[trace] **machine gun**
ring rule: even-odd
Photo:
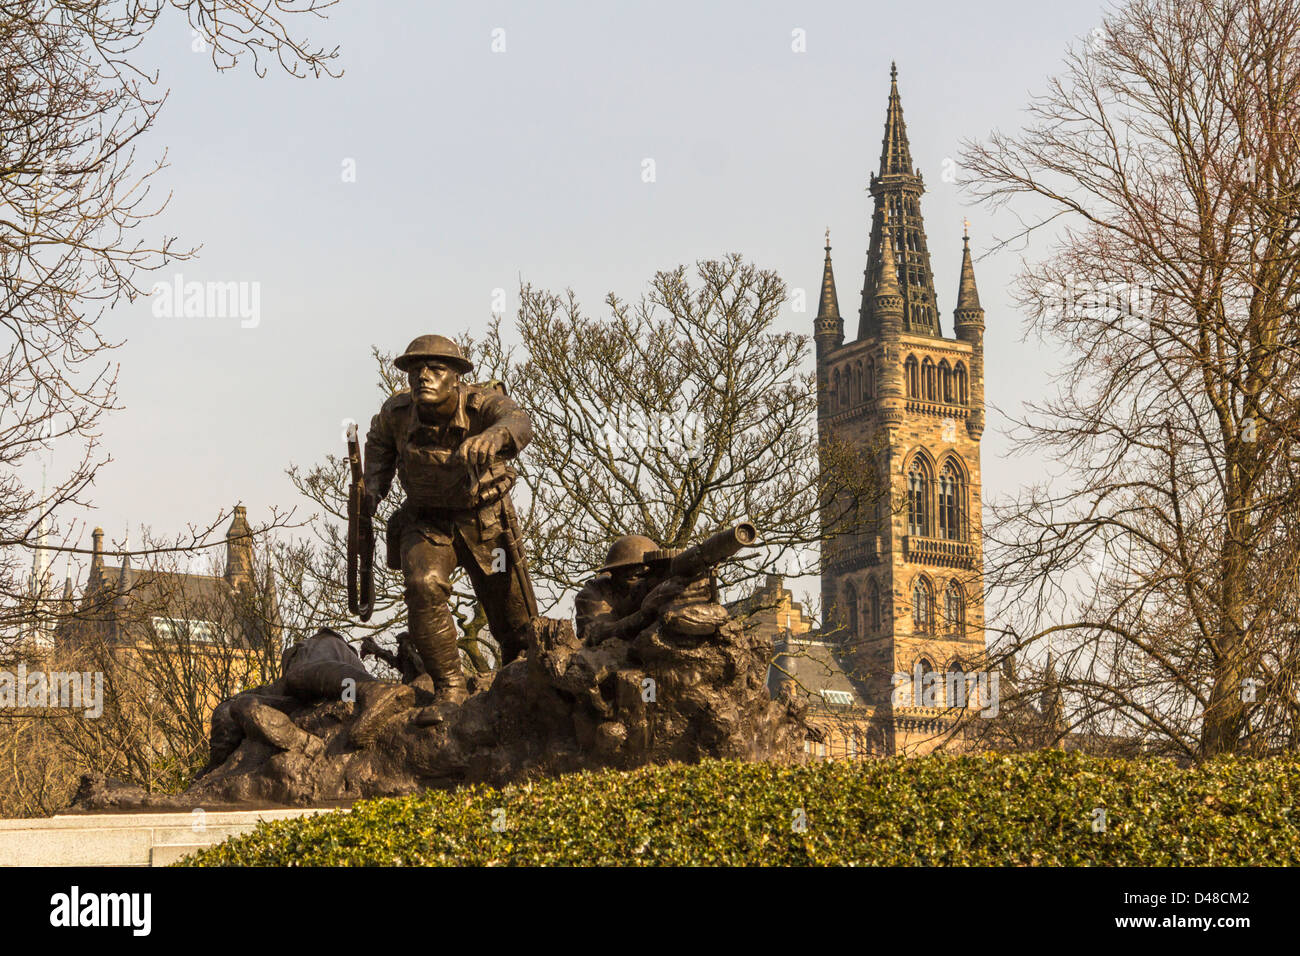
[[[759,542],[758,530],[751,522],[741,522],[731,527],[718,531],[697,545],[684,549],[669,549],[654,551],[647,555],[646,562],[650,569],[650,577],[655,585],[676,576],[690,583],[708,575],[711,601],[717,602],[719,597],[716,576],[717,567],[731,558],[743,548],[756,546]]]

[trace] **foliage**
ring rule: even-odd
[[[821,762],[788,767],[727,761],[573,775],[499,789],[478,787],[357,803],[351,811],[261,824],[256,831],[190,857],[187,865],[785,865],[1293,865],[1300,862],[1300,832],[1293,809],[1293,791],[1300,779],[1300,760],[1225,758],[1187,770],[1167,761],[1106,759],[1050,750],[1022,755],[933,756],[854,762]],[[1105,811],[1105,829],[1094,832],[1098,809]],[[796,827],[802,810],[806,829]]]

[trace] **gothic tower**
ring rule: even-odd
[[[815,337],[820,397],[819,428],[822,441],[836,440],[860,451],[881,492],[825,545],[822,564],[823,617],[865,707],[869,751],[913,754],[935,749],[982,703],[973,677],[984,668],[980,439],[983,429],[983,316],[965,236],[952,339],[943,337],[920,202],[924,189],[921,173],[913,166],[893,67],[879,171],[869,180],[873,206],[857,338],[845,343],[832,270],[828,237]]]

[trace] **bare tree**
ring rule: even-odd
[[[736,254],[695,264],[693,288],[685,265],[657,273],[633,305],[611,293],[606,299],[607,318],[587,318],[572,291],[563,296],[523,286],[516,333],[523,346],[519,359],[504,344],[498,323],[481,346],[486,367],[534,417],[537,435],[522,463],[521,476],[530,496],[526,525],[543,581],[554,595],[580,586],[603,560],[606,547],[619,535],[639,532],[675,549],[716,528],[745,519],[757,524],[768,547],[763,555],[723,574],[724,584],[739,584],[780,563],[793,575],[814,569],[818,544],[843,530],[858,501],[875,489],[871,473],[838,446],[819,460],[816,377],[805,369],[809,337],[773,329],[787,287],[774,271],[760,269]],[[842,501],[841,521],[824,521],[823,501]]]
[[[1018,450],[1052,457],[1066,467],[1063,475],[997,505],[987,531],[991,599],[1002,607],[1003,652],[1050,640],[1055,646],[1072,727],[1105,725],[1163,752],[1201,759],[1225,752],[1296,747],[1298,529],[1297,294],[1300,278],[1300,4],[1293,0],[1131,0],[1067,55],[1064,72],[1029,106],[1030,122],[1020,134],[967,144],[964,162],[972,195],[996,205],[1014,203],[1024,225],[1007,243],[1055,227],[1051,255],[1025,267],[1017,289],[1032,332],[1063,347],[1068,357],[1054,397],[1032,406],[1014,425]]]
[[[227,0],[0,0],[0,635],[9,636],[30,623],[24,574],[33,548],[72,550],[70,528],[59,529],[58,519],[73,507],[89,504],[86,493],[98,467],[109,461],[98,443],[101,417],[116,407],[116,368],[109,356],[116,343],[101,337],[97,323],[104,310],[142,294],[141,275],[194,254],[171,237],[140,238],[142,227],[166,205],[166,197],[153,196],[152,181],[166,157],[141,164],[136,157],[164,102],[157,78],[142,71],[137,48],[168,7],[188,17],[195,41],[206,44],[218,69],[232,68],[247,56],[259,75],[272,54],[293,75],[329,73],[338,52],[316,49],[291,34],[288,22],[319,15],[331,3],[318,0],[281,0],[262,6]],[[68,464],[38,492],[32,479],[36,457],[57,443]]]

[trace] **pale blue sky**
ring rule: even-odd
[[[878,166],[891,59],[896,61],[913,157],[928,183],[923,205],[945,333],[950,336],[964,215],[972,221],[972,247],[982,253],[999,225],[941,178],[961,139],[1018,127],[1026,100],[1058,69],[1065,47],[1098,26],[1103,5],[1091,2],[776,3],[447,3],[345,0],[307,31],[314,42],[342,47],[343,78],[314,80],[214,71],[179,17],[165,18],[141,52],[142,66],[158,69],[171,97],[140,157],[169,152],[160,183],[174,192],[167,214],[144,227],[142,239],[166,232],[204,246],[199,257],[158,277],[261,283],[261,324],[248,330],[232,319],[157,318],[146,300],[117,309],[103,322],[107,334],[128,340],[119,353],[123,410],[107,420],[103,440],[116,460],[99,474],[86,527],[101,523],[113,538],[143,522],[168,535],[241,499],[255,521],[296,500],[283,469],[339,451],[341,419],[368,420],[378,404],[368,348],[399,349],[418,333],[484,329],[494,288],[506,288],[512,316],[519,278],[555,290],[570,285],[593,312],[608,290],[632,299],[656,270],[734,251],[781,273],[791,287],[806,289],[810,311],[783,315],[783,325],[810,332],[821,268],[823,229],[830,226],[842,311],[853,334],[868,233],[867,174]],[[1020,338],[1022,323],[1004,292],[1019,263],[1007,252],[975,266],[986,315],[987,401],[1010,410],[1042,392],[1054,359]],[[991,410],[983,457],[986,501],[1041,473],[1041,465],[1005,460],[1000,416]],[[656,160],[657,182],[641,182],[644,158]],[[791,51],[794,29],[806,30],[806,53]],[[505,53],[490,50],[495,28],[505,30]],[[356,163],[356,183],[340,175],[348,159]]]

